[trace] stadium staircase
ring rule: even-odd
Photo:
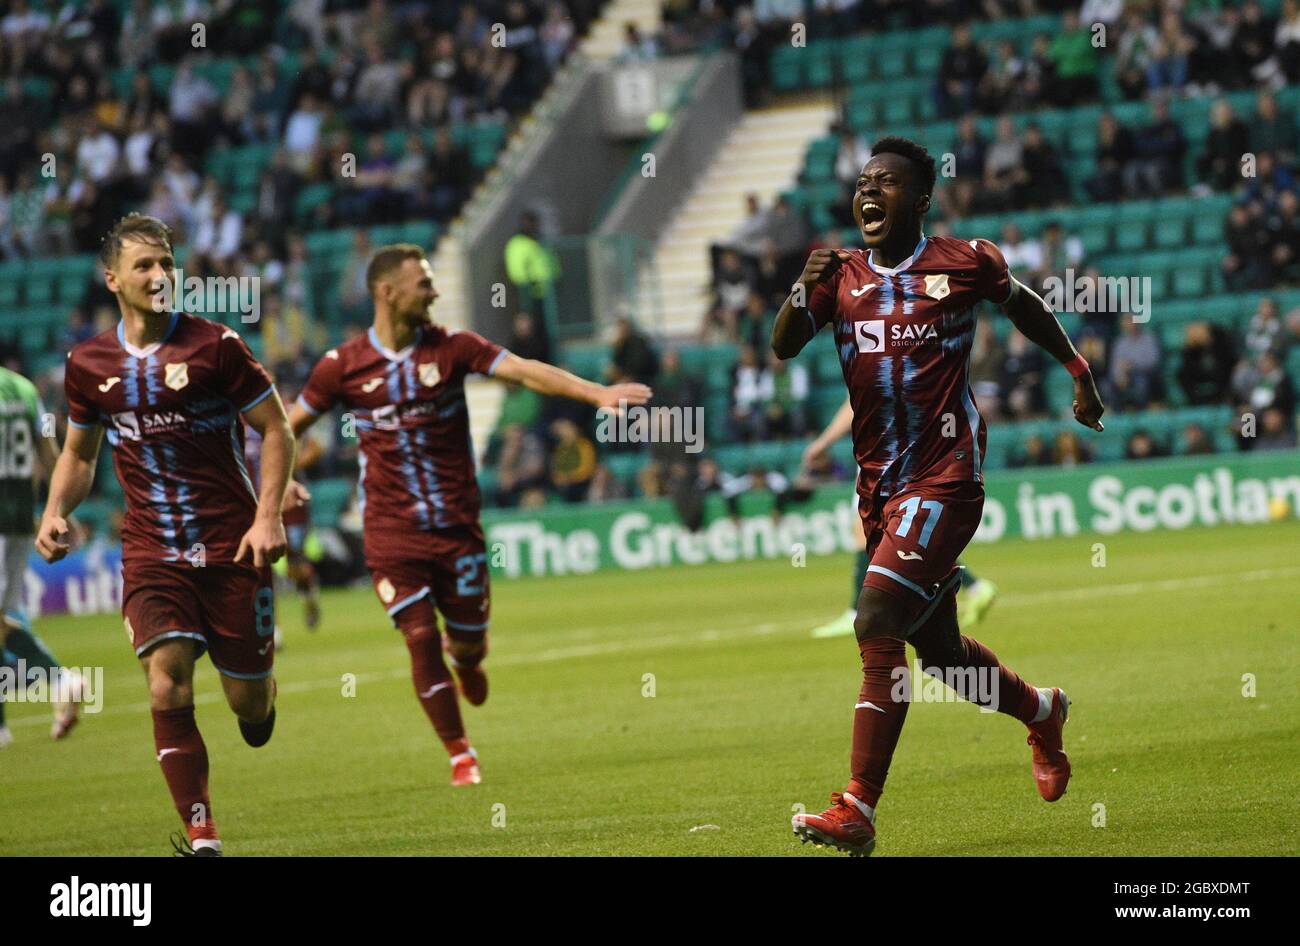
[[[797,181],[810,143],[824,137],[835,115],[829,96],[814,95],[803,101],[747,112],[662,234],[656,246],[651,271],[657,273],[664,329],[669,336],[694,336],[698,331],[708,307],[711,278],[710,245],[726,239],[745,218],[745,194],[756,193],[765,208],[770,207],[777,195]],[[649,308],[651,300],[643,298],[643,309]]]
[[[593,61],[601,61],[613,58],[622,47],[625,27],[628,22],[636,23],[643,36],[651,36],[659,32],[662,22],[661,10],[662,0],[611,0],[604,10],[600,18],[594,22],[587,38],[581,43],[579,51]]]

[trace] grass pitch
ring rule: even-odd
[[[861,673],[853,639],[811,640],[807,631],[845,608],[852,560],[836,555],[796,568],[782,561],[496,583],[489,672],[493,692],[485,707],[464,709],[469,732],[483,762],[482,786],[450,788],[447,760],[413,694],[405,648],[368,589],[325,594],[320,632],[302,630],[300,601],[285,595],[278,606],[289,647],[278,656],[279,716],[274,740],[259,751],[244,746],[207,660],[197,674],[198,717],[211,757],[213,811],[230,855],[727,854],[842,856],[800,845],[788,826],[793,804],[819,811],[847,778],[850,726]],[[958,702],[913,705],[879,810],[877,855],[1291,855],[1298,849],[1294,774],[1300,770],[1300,557],[1300,521],[1281,524],[973,546],[966,562],[1003,592],[985,622],[972,632],[1031,683],[1064,686],[1074,701],[1065,741],[1075,768],[1068,795],[1049,806],[1034,791],[1023,725]],[[0,855],[165,854],[168,833],[180,827],[155,760],[144,682],[115,616],[41,619],[35,629],[67,665],[105,667],[105,708],[58,745],[49,741],[46,706],[10,703],[7,717],[17,742],[0,753]],[[1096,541],[1106,543],[1106,568],[1091,566]],[[343,696],[344,674],[356,675],[356,696]],[[1243,696],[1245,674],[1253,675],[1255,696]]]

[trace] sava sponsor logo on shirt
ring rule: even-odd
[[[934,324],[914,324],[896,323],[886,328],[885,320],[868,320],[854,323],[854,328],[858,351],[864,353],[873,353],[885,350],[887,338],[889,348],[903,348],[916,346],[939,340],[939,335]]]
[[[191,424],[191,418],[187,413],[174,411],[142,412],[126,411],[112,414],[111,418],[115,429],[119,436],[128,440],[140,440],[143,435],[164,434],[188,428]]]

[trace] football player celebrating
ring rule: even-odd
[[[896,686],[907,673],[905,642],[912,643],[924,668],[941,668],[962,697],[1018,719],[1028,726],[1034,778],[1042,798],[1053,802],[1065,792],[1071,769],[1061,741],[1070,702],[1059,688],[1033,688],[1003,665],[987,647],[959,632],[955,598],[962,570],[955,562],[980,524],[984,497],[982,465],[987,434],[969,388],[967,374],[977,306],[984,299],[1002,307],[1017,329],[1063,364],[1074,378],[1074,417],[1100,432],[1103,408],[1090,370],[1043,299],[1013,278],[999,249],[988,241],[924,236],[921,223],[930,206],[936,176],[934,159],[914,141],[890,136],[877,142],[855,185],[852,212],[867,250],[816,249],[773,325],[772,348],[780,358],[793,358],[822,327],[831,324],[853,411],[852,434],[859,471],[857,488],[869,562],[854,621],[864,678],[854,711],[850,781],[823,813],[795,815],[792,828],[802,839],[863,856],[875,845],[875,811],[908,709],[907,695]]]
[[[69,427],[35,543],[39,553],[51,563],[68,553],[66,518],[89,493],[105,430],[127,505],[123,526],[123,612],[126,632],[147,677],[157,758],[189,839],[173,841],[178,853],[219,857],[222,849],[208,792],[209,758],[194,716],[193,674],[196,660],[206,651],[220,675],[224,693],[246,743],[256,747],[269,741],[275,721],[272,635],[275,622],[270,564],[284,554],[286,540],[280,514],[295,449],[288,421],[270,377],[236,332],[221,324],[170,309],[176,277],[170,229],[158,219],[133,213],[120,220],[105,237],[101,254],[107,288],[118,298],[120,324],[76,346],[67,358],[65,380]],[[255,494],[244,462],[241,417],[262,435],[261,490]]]
[[[453,786],[479,783],[478,757],[465,734],[452,669],[467,702],[479,706],[487,698],[487,679],[481,664],[486,654],[489,607],[488,567],[464,387],[465,375],[474,372],[522,384],[545,396],[562,396],[610,410],[646,402],[652,392],[642,384],[597,385],[540,361],[519,358],[472,332],[447,330],[427,317],[437,297],[430,265],[418,245],[400,244],[379,248],[368,265],[367,282],[373,300],[374,320],[368,331],[322,356],[289,416],[298,437],[321,415],[341,404],[352,414],[360,441],[361,463],[358,493],[363,504],[365,556],[376,594],[407,643],[416,695],[450,756]],[[436,615],[441,613],[446,632],[445,646]],[[444,645],[451,664],[450,671],[443,657]]]

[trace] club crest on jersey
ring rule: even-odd
[[[438,364],[434,362],[429,362],[418,365],[418,376],[421,384],[427,387],[433,387],[441,380],[441,374]]]
[[[925,281],[925,294],[936,300],[942,299],[949,295],[950,291],[948,274],[927,275],[924,277]]]
[[[854,322],[854,329],[855,338],[859,353],[871,353],[883,351],[885,335],[885,319]]]
[[[164,382],[168,388],[179,391],[189,383],[187,363],[181,363],[167,363],[164,367]]]
[[[377,592],[384,604],[390,604],[394,599],[397,591],[391,581],[387,578],[381,578],[376,587]]]

